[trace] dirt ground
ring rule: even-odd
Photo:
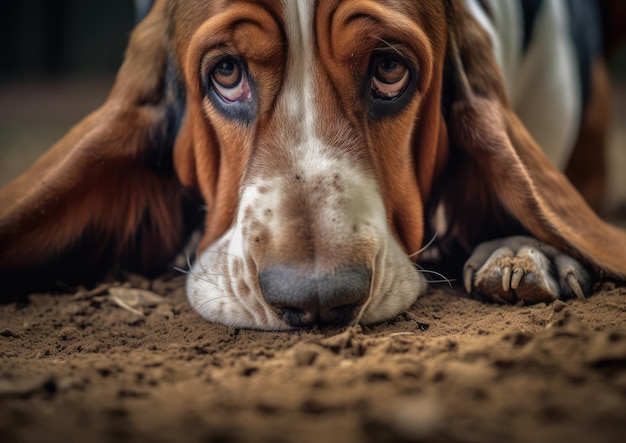
[[[374,327],[269,333],[228,328],[206,323],[193,312],[185,299],[182,276],[168,275],[152,282],[130,274],[125,284],[107,283],[63,295],[33,294],[27,304],[0,305],[0,442],[269,442],[584,442],[626,442],[626,285],[604,282],[588,300],[526,306],[499,306],[472,300],[438,285],[406,314]],[[54,88],[29,84],[0,86],[0,183],[5,183],[105,97],[109,82],[90,84],[61,84]],[[610,164],[612,169],[610,200],[614,220],[626,224],[626,148],[626,87],[617,87],[616,111]]]
[[[605,282],[589,300],[527,306],[498,306],[475,301],[443,289],[432,290],[407,314],[375,327],[271,333],[234,329],[204,322],[188,306],[181,277],[150,282],[131,275],[132,287],[152,291],[144,307],[132,301],[146,299],[129,288],[104,283],[91,291],[82,290],[71,296],[32,295],[29,304],[0,306],[0,440],[4,442],[143,442],[405,442],[623,442],[626,434],[626,287]]]

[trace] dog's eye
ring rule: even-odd
[[[221,60],[216,64],[211,72],[211,80],[214,87],[219,96],[227,102],[235,102],[248,100],[250,97],[250,88],[244,68],[239,61],[233,58],[226,58]]]
[[[371,87],[372,95],[377,98],[387,100],[392,100],[400,96],[409,82],[410,73],[408,68],[399,60],[391,56],[385,56],[375,61],[373,68],[373,73],[371,83]]]
[[[220,61],[213,71],[213,80],[220,86],[224,88],[230,89],[236,86],[241,79],[242,70],[236,61],[231,59],[229,59]]]

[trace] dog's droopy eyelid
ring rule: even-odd
[[[366,94],[365,98],[369,103],[371,117],[376,119],[394,115],[401,111],[410,101],[418,87],[418,81],[419,71],[415,62],[402,51],[395,47],[376,49],[371,55],[367,75],[367,81],[365,89]]]
[[[216,63],[209,72],[209,76],[210,88],[214,89],[218,97],[228,104],[251,100],[251,91],[246,67],[242,61],[234,57],[223,57]]]
[[[234,120],[248,122],[253,121],[256,107],[254,89],[254,83],[250,77],[245,60],[238,56],[225,54],[205,63],[201,69],[205,93],[215,109],[228,118]]]
[[[372,96],[376,99],[387,100],[394,100],[401,96],[405,91],[411,80],[411,70],[404,61],[394,54],[385,54],[373,57],[371,64],[370,83]]]

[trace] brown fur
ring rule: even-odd
[[[610,116],[610,95],[609,77],[604,60],[597,60],[593,65],[591,90],[589,102],[584,110],[577,139],[565,171],[566,176],[594,210],[598,211],[602,209],[606,194],[607,178],[607,139]]]
[[[185,192],[175,177],[162,179],[143,164],[143,148],[163,122],[162,95],[163,74],[166,61],[164,22],[161,16],[163,5],[159,4],[153,12],[133,33],[125,62],[121,69],[116,83],[105,105],[82,121],[27,171],[0,191],[0,269],[16,269],[43,264],[48,259],[79,242],[87,230],[100,237],[102,248],[110,241],[114,243],[114,255],[121,256],[135,249],[139,236],[146,236],[141,243],[141,250],[132,253],[139,255],[139,268],[146,270],[161,268],[175,254],[183,239],[182,199]],[[104,252],[93,250],[94,258]],[[140,230],[141,222],[147,226]]]
[[[481,212],[482,216],[473,220],[477,225],[461,228],[472,235],[483,237],[489,234],[481,230],[494,223],[482,223],[511,217],[533,235],[565,252],[588,262],[598,271],[623,279],[626,275],[626,233],[606,224],[591,210],[566,178],[549,161],[507,105],[503,91],[503,84],[490,51],[476,49],[489,47],[488,35],[475,26],[463,7],[456,2],[452,8],[452,22],[455,36],[450,50],[456,78],[456,92],[452,101],[451,126],[452,141],[470,160],[460,168],[474,168],[472,186],[481,190],[483,206],[467,209]],[[461,217],[456,217],[454,223],[468,223]],[[462,188],[450,189],[450,194]],[[503,229],[503,221],[498,228]]]

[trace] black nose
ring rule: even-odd
[[[366,268],[355,268],[331,274],[310,272],[297,267],[278,265],[263,270],[259,275],[259,282],[263,296],[269,305],[276,308],[288,325],[296,327],[312,325],[316,323],[327,324],[348,324],[353,318],[356,308],[366,301],[370,291],[371,271]]]

